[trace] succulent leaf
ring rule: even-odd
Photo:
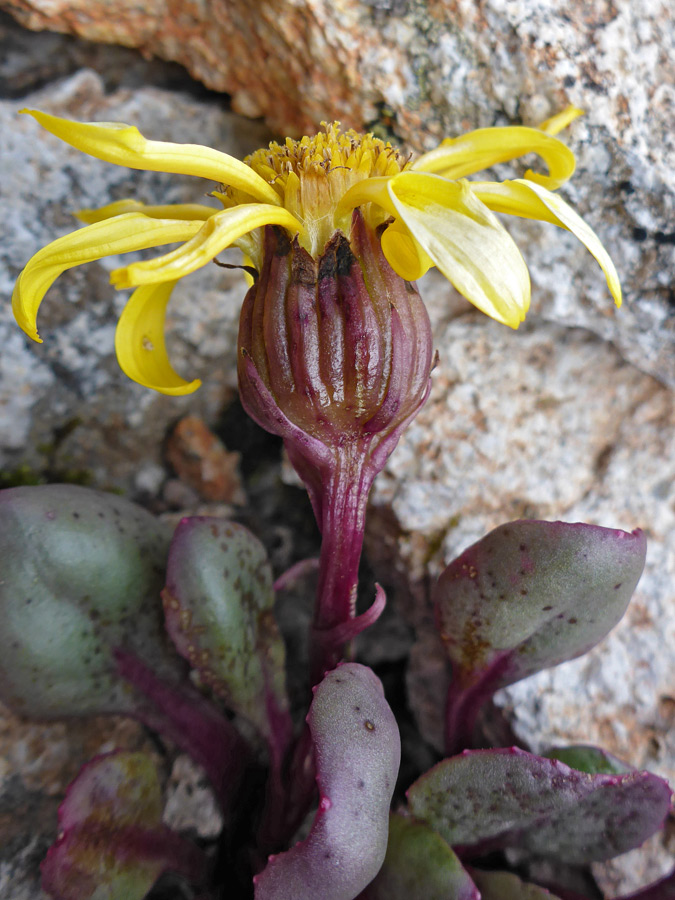
[[[444,570],[433,592],[437,622],[454,674],[448,702],[447,742],[450,753],[470,743],[473,722],[482,703],[499,688],[587,652],[607,634],[622,617],[641,574],[645,562],[646,540],[642,531],[627,532],[588,525],[523,520],[501,525],[463,553]]]
[[[358,900],[482,900],[478,889],[456,855],[440,835],[429,826],[410,817],[392,814],[390,818],[387,851],[383,865],[376,877],[359,896]]]
[[[546,753],[542,754],[545,758],[555,759],[574,769],[591,774],[603,773],[612,774],[623,774],[631,771],[635,771],[634,767],[628,765],[604,749],[587,745],[573,745],[571,746],[550,748]]]
[[[560,900],[557,896],[542,887],[523,881],[514,874],[500,871],[484,871],[472,870],[471,875],[480,891],[480,900]]]
[[[480,853],[499,848],[513,846],[538,854],[577,863],[605,860],[637,847],[662,826],[671,806],[671,789],[665,781],[647,772],[631,771],[621,774],[591,774],[573,769],[558,760],[538,757],[516,748],[467,752],[443,761],[419,778],[408,790],[410,812],[433,827],[460,853]]]
[[[291,734],[285,683],[285,650],[274,616],[274,593],[271,569],[263,546],[247,529],[231,521],[205,517],[184,518],[176,530],[169,553],[167,584],[163,594],[167,628],[178,650],[199,673],[203,682],[211,686],[229,708],[248,719],[264,737],[284,743]]]
[[[307,719],[314,744],[320,803],[309,836],[284,853],[270,857],[267,867],[255,879],[255,900],[353,900],[377,874],[385,857],[389,823],[389,809],[400,762],[400,739],[397,724],[384,696],[381,683],[369,668],[353,663],[346,663],[329,672],[316,688]]]
[[[147,754],[120,751],[96,758],[85,766],[71,785],[59,811],[59,839],[50,849],[42,865],[43,887],[55,900],[141,900],[164,871],[173,871],[194,882],[200,882],[206,873],[207,861],[201,850],[162,825],[162,796],[155,765]]]
[[[168,529],[147,512],[117,496],[71,485],[50,485],[6,489],[0,495],[0,698],[20,714],[41,718],[107,713],[134,713],[139,700],[125,680],[118,675],[113,651],[120,647],[139,656],[158,673],[170,673],[174,678],[183,677],[184,665],[166,638],[159,601],[169,540]]]

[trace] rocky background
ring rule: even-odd
[[[208,504],[253,524],[270,548],[277,571],[316,550],[317,538],[308,508],[281,462],[280,449],[247,423],[236,403],[234,353],[238,311],[244,289],[240,274],[214,266],[178,284],[168,323],[170,352],[180,372],[205,381],[198,394],[182,399],[160,397],[126,381],[117,368],[112,347],[116,318],[126,299],[107,284],[115,259],[72,270],[59,279],[44,301],[39,320],[44,345],[31,344],[13,323],[9,301],[15,276],[37,248],[74,227],[71,212],[130,195],[151,202],[198,201],[208,187],[192,179],[122,170],[83,156],[16,114],[24,105],[75,118],[133,122],[152,138],[210,144],[240,156],[282,134],[298,135],[324,119],[373,130],[414,152],[432,147],[443,136],[490,124],[536,124],[570,102],[587,110],[566,138],[578,157],[578,172],[563,192],[594,227],[617,263],[626,295],[623,309],[614,311],[599,268],[570,236],[550,226],[521,221],[509,225],[533,273],[533,308],[524,327],[513,333],[475,313],[442,279],[428,276],[420,286],[431,310],[440,357],[431,397],[375,484],[366,561],[391,598],[391,611],[361,651],[374,665],[395,671],[418,636],[407,677],[411,702],[431,749],[438,744],[438,688],[446,674],[429,627],[428,583],[453,556],[501,521],[526,516],[645,529],[650,540],[646,570],[625,620],[592,654],[501,692],[498,707],[519,740],[536,749],[553,742],[593,742],[675,781],[675,293],[675,17],[667,0],[565,0],[317,0],[203,3],[155,1],[144,5],[108,0],[0,1],[0,234],[0,485],[45,479],[78,481],[119,489],[164,514]],[[147,745],[148,736],[126,722],[41,726],[0,718],[0,898],[38,900],[38,864],[55,833],[58,798],[84,758],[116,744]],[[594,870],[601,897],[625,893],[669,870],[675,849],[673,828],[643,850]],[[218,830],[197,775],[177,760],[169,816],[205,836]],[[191,817],[189,796],[206,815]]]

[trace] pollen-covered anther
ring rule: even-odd
[[[289,138],[283,144],[273,143],[246,158],[245,162],[272,186],[277,193],[283,206],[293,214],[304,226],[304,231],[299,237],[299,244],[315,258],[324,251],[327,243],[338,228],[348,232],[351,211],[338,210],[339,201],[353,185],[365,179],[398,174],[406,165],[397,149],[370,134],[363,134],[351,129],[341,132],[338,123],[323,123],[324,131],[297,141]],[[375,227],[386,219],[387,215],[383,210],[369,206],[364,210],[369,226]],[[227,195],[231,202],[241,202],[240,192],[229,188]]]

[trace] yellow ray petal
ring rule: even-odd
[[[609,289],[618,308],[622,304],[622,296],[619,278],[610,256],[593,230],[561,197],[530,181],[518,179],[501,183],[487,182],[470,182],[471,191],[487,206],[497,212],[550,222],[571,232],[581,241],[595,258],[604,272]]]
[[[198,176],[242,190],[260,201],[279,206],[281,201],[274,189],[246,164],[229,155],[211,148],[195,144],[185,144],[148,140],[135,127],[120,123],[81,123],[58,117],[36,110],[24,109],[20,112],[30,114],[48,131],[83,152],[105,161],[130,168]]]
[[[184,245],[169,253],[151,260],[137,263],[115,270],[111,274],[111,281],[116,287],[121,288],[162,281],[175,280],[210,262],[215,256],[243,235],[254,229],[267,224],[281,225],[294,232],[302,230],[302,224],[285,209],[265,204],[245,204],[220,211],[205,221],[197,234]]]
[[[29,261],[17,280],[12,297],[12,308],[18,324],[32,339],[41,342],[37,331],[36,320],[38,310],[45,293],[57,277],[66,269],[107,256],[187,240],[193,236],[201,226],[201,222],[162,220],[147,217],[140,213],[127,213],[86,227],[57,239],[36,253]]]
[[[134,199],[122,199],[99,208],[85,209],[79,210],[74,214],[76,218],[87,224],[91,224],[129,212],[141,212],[145,215],[154,218],[181,220],[205,220],[220,210],[200,204],[182,204],[148,205]]]
[[[488,315],[514,328],[524,319],[530,300],[530,283],[527,268],[515,243],[497,219],[471,192],[467,182],[449,182],[437,176],[421,173],[404,172],[389,181],[389,192],[399,218],[439,269],[468,300]],[[397,259],[386,256],[391,266],[397,271]]]
[[[520,126],[477,129],[457,138],[444,140],[439,147],[413,162],[411,170],[437,174],[449,179],[457,179],[529,153],[536,153],[546,162],[550,175],[544,175],[528,170],[524,176],[551,189],[557,188],[573,174],[575,167],[575,159],[572,151],[556,138],[538,129]]]
[[[171,366],[166,350],[164,335],[166,308],[176,281],[144,285],[135,290],[126,305],[118,322],[115,337],[115,350],[120,367],[129,378],[144,386],[169,395],[182,395],[194,392],[201,384],[200,380],[187,381],[180,377]]]
[[[427,253],[413,237],[407,228],[397,219],[385,229],[381,238],[381,244],[383,252],[387,260],[396,260],[396,265],[392,266],[399,275],[409,281],[415,281],[423,276],[434,263]]]
[[[538,125],[538,129],[550,135],[555,135],[567,127],[573,121],[580,116],[584,115],[584,111],[574,106],[568,106],[559,113],[549,118]]]
[[[379,176],[360,181],[353,185],[343,196],[337,205],[334,217],[336,222],[348,221],[352,210],[356,207],[365,205],[369,203],[375,203],[391,215],[396,215],[396,208],[392,202],[388,187],[392,176]]]
[[[256,268],[253,261],[249,255],[242,251],[242,266],[249,267],[254,269]],[[251,287],[254,283],[255,280],[252,274],[244,269],[243,273],[245,281],[247,288]]]

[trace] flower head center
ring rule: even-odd
[[[338,203],[350,187],[359,181],[373,177],[396,175],[404,167],[405,161],[401,162],[399,151],[390,144],[369,134],[360,133],[352,129],[341,131],[338,123],[322,123],[324,130],[311,137],[306,136],[298,140],[286,139],[284,144],[273,143],[246,158],[245,162],[276,191],[285,207],[304,224],[305,234],[299,241],[312,256],[320,254],[337,229],[349,232],[349,218],[343,222],[336,214]],[[372,210],[370,216],[372,226],[379,224],[386,216],[381,210]],[[227,195],[235,202],[240,202],[238,194],[228,189]]]

